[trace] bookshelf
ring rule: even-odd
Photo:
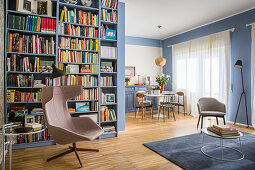
[[[70,115],[75,117],[92,116],[96,114],[97,120],[97,124],[104,128],[106,132],[98,138],[100,139],[118,136],[118,111],[119,109],[117,97],[118,93],[118,56],[118,17],[119,13],[117,3],[114,7],[107,5],[107,0],[94,0],[91,7],[81,6],[80,1],[75,5],[66,3],[62,0],[52,0],[52,16],[16,11],[16,4],[10,0],[6,0],[6,10],[5,33],[6,40],[5,51],[5,78],[6,76],[5,88],[6,92],[10,90],[14,91],[22,96],[23,93],[29,93],[32,89],[31,83],[20,84],[7,78],[21,76],[20,80],[27,79],[28,82],[34,80],[42,80],[41,84],[48,85],[59,85],[56,80],[50,82],[47,78],[50,72],[40,72],[37,67],[37,60],[42,61],[46,64],[53,63],[67,72],[65,77],[60,78],[61,82],[71,79],[79,80],[83,86],[83,90],[92,95],[87,98],[82,97],[68,101],[69,108],[74,109],[79,102],[88,102],[90,109],[87,111],[70,111]],[[40,100],[41,99],[27,102],[22,100],[14,101],[6,100],[11,97],[6,93],[5,108],[5,122],[8,123],[8,108],[24,106],[30,111],[34,108],[41,108],[42,104]],[[42,50],[32,49],[33,45],[24,50],[25,46],[24,44],[21,51],[19,46],[11,50],[9,48],[10,38],[10,34],[19,37],[23,37],[22,42],[26,42],[26,45],[34,42],[41,41],[40,46]],[[55,142],[48,137],[49,140],[44,140],[27,143],[14,144],[14,149],[42,146],[55,144]],[[115,96],[115,101],[110,103],[103,103],[101,98],[103,94]],[[83,18],[86,15],[93,19],[87,22],[80,20],[70,16],[81,14]],[[115,51],[113,56],[105,56],[102,50],[105,47],[110,48]],[[34,22],[34,17],[42,23],[40,30],[37,28],[37,24],[26,25],[28,21]],[[10,23],[10,20],[16,17],[22,20],[22,27],[18,27],[15,22]],[[107,77],[107,81],[111,81],[111,84],[101,84],[101,79]],[[106,31],[110,30],[116,37],[106,37]],[[105,70],[101,70],[101,66],[106,68],[105,64],[110,64],[111,71]],[[40,92],[42,87],[34,87],[32,93]],[[42,30],[46,21],[52,24],[46,27]],[[31,113],[31,115],[38,116],[44,116],[40,113]],[[43,45],[50,47],[52,50],[44,50]],[[13,60],[20,68],[10,64]],[[102,10],[108,18],[103,18]],[[26,63],[25,68],[19,63]],[[83,80],[90,80],[89,83]]]

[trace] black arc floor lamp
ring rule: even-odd
[[[247,128],[249,127],[248,118],[247,107],[246,94],[244,90],[244,84],[243,77],[242,66],[243,68],[242,64],[242,60],[237,60],[235,64],[236,69],[237,68],[240,68],[241,70],[242,86],[242,92],[240,96],[239,102],[236,114],[234,124],[232,125],[235,125],[236,121],[238,115],[241,102],[242,98],[242,96],[244,96],[245,102],[246,115],[247,121]]]
[[[66,75],[65,74],[65,72],[64,71],[57,68],[55,64],[52,64],[52,73],[50,75],[50,79],[52,79]],[[23,116],[22,121],[22,127],[18,128],[15,129],[15,132],[18,133],[24,133],[28,132],[32,130],[33,129],[29,127],[25,127],[25,115],[21,115]],[[29,98],[27,99],[30,99],[32,97],[32,93],[34,86],[33,82],[32,85],[32,86]],[[29,100],[27,101],[27,107],[28,105]]]

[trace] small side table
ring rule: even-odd
[[[238,161],[243,159],[244,157],[244,155],[242,149],[241,138],[243,135],[240,131],[239,134],[241,135],[237,136],[233,136],[223,137],[207,130],[207,128],[203,128],[202,131],[203,135],[202,142],[201,152],[205,155],[211,158],[218,159],[216,160],[229,161]],[[240,150],[236,149],[237,148],[228,147],[223,145],[223,140],[227,140],[228,139],[238,139],[239,141],[240,146]],[[235,159],[226,159],[224,158],[224,154],[223,149],[226,148],[227,148],[238,153],[240,156],[239,158]],[[212,144],[214,145],[204,145],[204,137],[205,135],[220,139],[220,145]],[[213,156],[206,152],[205,151],[204,149],[208,147],[213,147],[217,148],[220,147],[221,149],[221,157],[217,157]]]
[[[3,138],[7,137],[7,141],[4,142],[4,145],[3,154],[6,154],[4,153],[5,151],[5,143],[8,144],[9,144],[9,169],[11,170],[12,168],[12,146],[14,143],[15,136],[16,137],[22,135],[27,135],[36,134],[42,132],[46,130],[46,126],[43,126],[41,130],[36,130],[25,133],[16,133],[15,134],[14,129],[18,127],[18,126],[14,124],[11,124],[7,126],[4,126],[3,134]],[[4,170],[5,168],[5,156],[3,155],[2,165],[2,169]]]

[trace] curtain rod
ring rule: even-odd
[[[228,31],[233,32],[235,31],[235,28],[230,28],[232,29],[228,29],[220,32]],[[168,47],[171,47],[176,44],[172,44],[174,45],[168,45]],[[211,33],[210,35],[212,35]],[[218,33],[219,33],[219,32],[218,31]],[[216,34],[216,33],[215,32],[215,34]],[[189,41],[190,41],[190,40],[189,39]],[[177,44],[178,44],[178,43],[177,42]]]

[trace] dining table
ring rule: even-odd
[[[152,92],[151,94],[147,93],[145,94],[147,98],[148,97],[156,97],[157,98],[158,110],[158,114],[154,114],[153,117],[157,117],[161,118],[165,117],[160,113],[160,106],[159,108],[160,104],[161,101],[159,100],[166,95],[165,94],[171,95],[175,96],[177,94],[171,91],[163,91],[163,92],[159,94],[155,94]]]

